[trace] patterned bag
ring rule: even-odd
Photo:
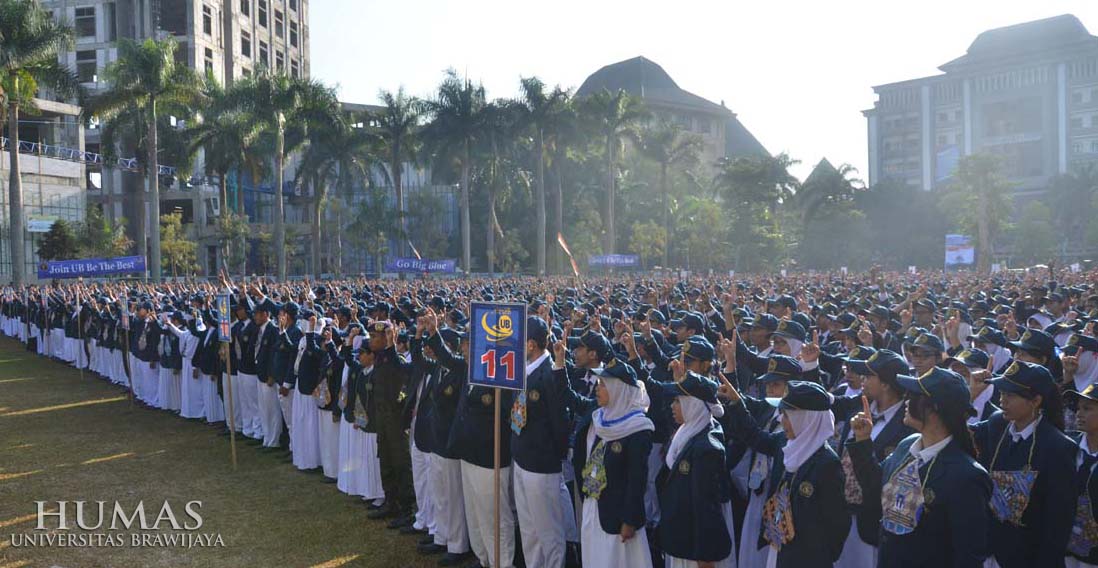
[[[856,477],[852,461],[849,452],[844,448],[842,453],[841,464],[845,479],[844,486],[844,494],[846,502],[851,505],[861,505],[863,502],[863,496],[862,489]]]
[[[913,459],[895,472],[883,487],[881,496],[882,502],[882,528],[886,531],[896,535],[906,535],[914,531],[918,524],[924,511],[924,494],[918,470],[918,461]]]
[[[1016,526],[1022,527],[1021,519],[1027,507],[1038,472],[1027,468],[1019,471],[994,471],[990,473],[993,483],[993,490],[991,506],[996,518],[1001,522],[1008,522]]]
[[[763,513],[763,535],[772,548],[778,549],[792,541],[795,535],[794,520],[793,520],[789,485],[783,483],[779,489],[765,503]]]
[[[583,483],[582,487],[585,494],[591,498],[598,499],[602,491],[607,487],[607,481],[604,463],[606,445],[603,440],[599,440],[593,448],[590,456],[583,470]]]
[[[527,422],[526,392],[522,391],[515,399],[511,412],[511,418],[510,423],[512,431],[516,434],[520,434]]]
[[[748,479],[748,487],[757,493],[760,492],[770,472],[771,462],[769,457],[765,455],[757,453],[754,457]]]

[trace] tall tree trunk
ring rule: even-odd
[[[670,250],[670,245],[672,241],[671,234],[671,217],[669,207],[669,193],[667,183],[667,164],[665,161],[661,166],[660,181],[663,219],[663,224],[665,231],[665,238],[663,260],[662,264],[666,269],[669,265]]]
[[[470,190],[469,186],[470,172],[470,143],[467,138],[464,143],[464,147],[462,163],[461,200],[461,227],[463,258],[463,266],[467,276],[471,271],[471,246],[470,223],[470,207],[469,198]]]
[[[398,150],[394,150],[390,163],[390,169],[392,173],[393,182],[396,195],[398,219],[398,228],[399,236],[397,250],[397,257],[403,257],[407,256],[406,249],[406,243],[408,239],[405,214],[405,198],[402,185],[402,167],[399,159]]]
[[[607,204],[606,206],[607,214],[605,222],[606,224],[605,247],[604,254],[613,254],[615,242],[614,195],[614,167],[613,146],[612,135],[607,135],[606,140],[607,168]]]
[[[537,183],[536,194],[537,208],[537,241],[536,254],[537,274],[542,277],[546,271],[546,218],[544,157],[544,135],[540,124],[537,130]]]
[[[563,173],[558,161],[555,166],[557,190],[556,192],[555,229],[555,234],[563,234]],[[556,273],[560,274],[564,273],[564,252],[557,246],[553,247],[556,252]]]
[[[311,229],[312,249],[312,271],[315,279],[319,279],[321,275],[322,256],[321,253],[321,229],[322,209],[323,199],[326,192],[326,188],[320,180],[314,178],[313,183],[315,198],[315,205],[313,213],[313,221]]]
[[[342,205],[336,209],[336,218],[335,223],[336,229],[333,236],[334,240],[335,254],[334,252],[335,262],[335,271],[338,276],[343,276],[342,253],[342,234],[343,226],[342,221],[343,209],[343,205]]]
[[[977,270],[982,273],[988,270],[990,263],[990,234],[988,219],[988,202],[985,188],[981,188],[977,193],[978,200],[977,229],[978,251],[977,266]]]
[[[236,213],[242,221],[248,221],[245,219],[244,196],[244,189],[241,180],[240,170],[238,169],[236,173],[236,177],[237,189],[235,197],[236,207]],[[247,236],[243,234],[239,236],[237,245],[239,248],[240,257],[239,272],[242,277],[247,273],[246,265],[247,261]]]
[[[18,130],[19,114],[19,106],[15,101],[19,86],[19,77],[13,74],[12,96],[8,115],[10,178],[9,182],[10,226],[9,240],[12,266],[12,285],[19,286],[25,282],[24,215],[19,148],[19,134]]]
[[[486,239],[487,267],[487,272],[490,274],[494,273],[495,267],[495,229],[496,225],[495,204],[495,191],[489,188],[489,202],[488,204],[489,210]]]
[[[278,128],[276,139],[276,178],[273,246],[277,254],[276,269],[276,276],[280,282],[285,282],[287,274],[285,239],[283,191],[284,169],[284,151],[285,145],[284,130],[285,118],[281,113],[277,116]]]
[[[230,227],[229,222],[231,216],[228,203],[227,176],[227,172],[218,172],[219,176],[220,204],[220,215],[218,221],[220,232],[220,254],[222,254],[221,265],[228,272],[230,268],[229,263],[231,242],[227,231]]]
[[[147,174],[149,182],[149,196],[150,213],[152,228],[148,231],[150,238],[151,275],[153,283],[160,283],[162,271],[161,261],[160,222],[160,206],[158,144],[157,111],[155,98],[150,97],[148,104],[148,160],[149,168]],[[144,215],[144,208],[140,214]]]

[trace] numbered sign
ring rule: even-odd
[[[470,337],[469,382],[476,385],[514,390],[525,390],[525,358],[527,305],[520,303],[489,303],[473,302],[471,306],[469,329]]]
[[[226,292],[225,294],[218,294],[216,302],[219,319],[218,324],[220,342],[229,342],[231,339],[230,308],[229,296]]]

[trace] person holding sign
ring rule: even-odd
[[[990,548],[998,567],[1047,567],[1063,566],[1071,529],[1076,496],[1073,486],[1077,445],[1065,435],[1061,397],[1051,373],[1041,365],[1016,360],[1003,375],[989,380],[1001,394],[1001,412],[993,414],[991,418],[974,426],[974,436],[981,463],[990,473],[994,486],[991,502]],[[977,372],[987,377],[987,370]]]
[[[918,432],[901,442],[883,462],[878,461],[872,437],[874,426],[872,415],[861,412],[850,420],[856,441],[847,444],[865,505],[857,513],[871,524],[879,525],[877,567],[920,568],[930,566],[979,568],[987,554],[987,528],[990,522],[988,504],[991,497],[991,483],[987,473],[976,461],[976,450],[966,422],[970,409],[968,388],[963,378],[947,369],[935,368],[918,379],[905,375],[896,376],[896,382],[907,398],[907,412],[903,422]]]

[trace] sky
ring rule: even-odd
[[[668,1],[634,0],[313,0],[310,4],[311,75],[337,87],[341,101],[376,104],[379,91],[402,88],[416,96],[430,97],[448,67],[484,84],[490,98],[517,96],[520,77],[537,76],[548,84],[574,89],[602,66],[641,55],[661,65],[682,89],[727,105],[772,154],[786,152],[801,163],[793,172],[802,179],[821,158],[855,166],[862,180],[867,178],[867,125],[861,111],[874,106],[873,86],[941,73],[936,67],[963,54],[980,31],[1067,13],[1075,14],[1092,33],[1098,33],[1098,0],[770,0],[682,0]]]

